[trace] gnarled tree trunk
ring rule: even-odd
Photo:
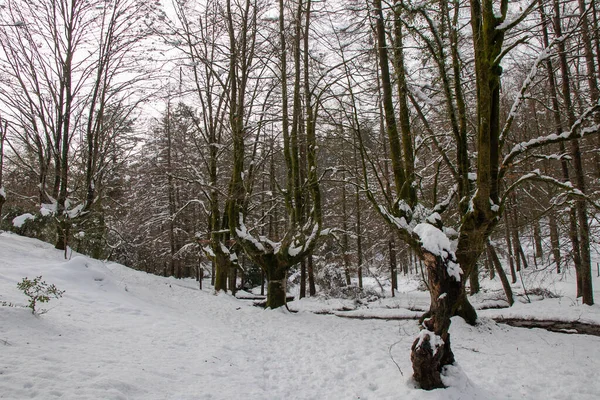
[[[448,261],[425,250],[422,257],[428,273],[428,282],[430,290],[431,306],[426,318],[422,322],[422,330],[412,346],[411,359],[415,379],[423,389],[429,390],[444,387],[441,377],[442,367],[454,363],[454,355],[451,349],[449,332],[450,320],[454,312],[454,306],[463,293],[463,284],[449,275],[448,270]]]

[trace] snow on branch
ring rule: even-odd
[[[308,237],[301,243],[295,246],[290,246],[288,250],[289,256],[293,257],[297,257],[307,253],[315,246],[316,242],[320,236],[321,230],[321,225],[317,222],[309,222],[308,224],[312,226],[312,230]],[[294,244],[298,243],[298,240],[294,240]]]
[[[446,269],[449,276],[453,277],[457,282],[461,281],[462,270],[456,261],[456,257],[454,252],[451,247],[451,243],[448,237],[443,231],[428,223],[420,223],[414,229],[414,233],[418,236],[423,249],[433,255],[442,259],[446,265]]]
[[[600,205],[594,201],[580,190],[574,187],[570,181],[561,181],[553,177],[542,174],[539,169],[533,171],[524,175],[508,187],[502,198],[502,203],[503,205],[511,193],[519,186],[528,181],[538,181],[551,184],[563,190],[568,195],[582,198],[589,202],[593,206],[600,211]]]
[[[597,103],[587,109],[571,127],[569,131],[566,131],[560,134],[551,134],[535,138],[528,141],[516,144],[505,157],[502,163],[501,169],[504,173],[510,166],[514,159],[523,153],[533,149],[551,144],[577,139],[600,132],[600,124],[596,124],[582,129],[581,126],[592,114],[600,109],[600,100]]]
[[[404,217],[397,217],[392,214],[387,208],[382,205],[378,205],[378,209],[380,213],[386,221],[400,230],[405,231],[408,233],[412,233],[412,230],[408,223]]]
[[[522,85],[518,94],[514,102],[513,103],[506,122],[500,135],[500,143],[503,144],[513,122],[516,117],[521,106],[527,97],[527,93],[533,82],[538,70],[539,65],[552,55],[551,45],[540,52]]]
[[[244,218],[242,213],[239,213],[239,221],[238,225],[235,230],[237,237],[245,243],[252,245],[256,251],[262,252],[266,252],[266,250],[262,243],[261,243],[249,233],[244,223]]]
[[[447,197],[439,203],[434,206],[433,211],[435,213],[442,213],[449,207],[454,196],[458,193],[458,188],[456,184],[448,193]]]
[[[540,64],[552,56],[553,52],[552,48],[558,43],[564,40],[574,34],[577,28],[577,26],[562,35],[561,37],[554,38],[547,47],[542,50],[536,58],[514,101],[499,138],[501,146],[503,145],[514,120],[517,117],[519,110],[527,97],[527,93],[534,81],[534,79],[537,74]]]
[[[524,20],[538,2],[537,0],[532,0],[528,6],[519,14],[513,18],[504,21],[496,27],[496,30],[505,31],[510,30]]]

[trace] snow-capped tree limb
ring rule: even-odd
[[[600,211],[600,205],[589,196],[585,194],[575,187],[568,181],[564,182],[550,176],[544,175],[537,169],[524,175],[510,185],[505,192],[501,200],[501,207],[505,206],[507,200],[510,196],[512,192],[524,183],[532,181],[545,182],[563,190],[567,195],[584,199],[596,209]]]
[[[577,30],[580,24],[579,22],[574,28],[566,32],[560,37],[555,38],[549,43],[547,47],[542,50],[536,58],[514,101],[499,138],[500,142],[500,148],[503,148],[507,136],[515,119],[518,115],[519,110],[527,97],[527,93],[533,83],[539,67],[546,60],[554,54],[552,48],[560,42],[572,36]],[[498,58],[501,59],[507,51],[506,49]]]
[[[535,138],[528,141],[516,144],[506,156],[502,162],[500,169],[500,177],[504,176],[511,166],[514,159],[524,153],[533,149],[555,143],[578,139],[587,136],[600,133],[600,124],[592,125],[588,127],[582,128],[582,124],[590,118],[593,113],[600,110],[600,101],[587,109],[571,127],[569,130],[564,132],[559,135],[555,134],[551,134]]]
[[[508,21],[504,20],[501,24],[496,27],[496,30],[499,30],[505,32],[513,28],[523,21],[533,10],[535,6],[538,2],[537,0],[532,0],[528,6],[516,17]],[[508,1],[503,0],[501,6],[502,18],[505,19],[508,7]]]

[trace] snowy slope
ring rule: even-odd
[[[600,395],[600,381],[596,377],[600,364],[600,338],[582,335],[567,335],[509,327],[484,319],[478,327],[471,327],[455,318],[451,329],[454,349],[459,365],[450,370],[447,377],[448,389],[425,392],[415,389],[410,379],[409,349],[417,332],[416,321],[353,320],[301,311],[295,314],[279,310],[263,310],[226,295],[215,296],[209,289],[200,292],[195,281],[167,279],[131,270],[118,264],[104,263],[76,255],[67,260],[49,244],[3,232],[0,236],[0,301],[24,305],[27,299],[15,286],[22,278],[42,275],[44,280],[66,291],[63,298],[47,303],[47,314],[34,316],[24,307],[0,307],[0,398],[5,399],[424,399],[594,399]]]

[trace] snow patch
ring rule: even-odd
[[[15,217],[12,221],[13,226],[17,228],[21,228],[27,220],[35,220],[35,216],[29,213],[26,213],[19,216]]]
[[[434,255],[445,258],[451,253],[451,246],[449,238],[439,229],[432,225],[427,223],[422,223],[415,226],[414,231],[420,238],[423,248]]]
[[[56,212],[56,203],[52,203],[50,204],[41,204],[40,210],[40,214],[45,217],[47,216],[54,215]]]
[[[449,260],[448,262],[447,269],[448,274],[452,277],[458,282],[461,280],[461,276],[463,272],[458,263],[452,262],[454,261]]]
[[[453,261],[455,257],[454,253],[451,249],[451,243],[448,237],[439,229],[432,225],[424,223],[422,223],[415,226],[414,231],[419,237],[424,249],[434,255],[446,260],[447,264],[447,273],[457,281],[461,281],[461,275],[463,272],[459,265]]]
[[[429,346],[430,345],[434,356],[444,344],[444,342],[442,338],[434,333],[426,329],[420,331],[416,348],[417,349],[421,348],[425,342],[429,342]]]

